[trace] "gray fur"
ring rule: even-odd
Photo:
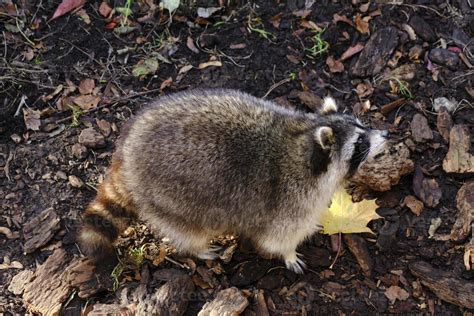
[[[139,216],[153,230],[169,237],[178,249],[205,258],[215,258],[215,252],[207,244],[212,237],[222,233],[233,233],[247,236],[263,251],[282,257],[289,268],[299,272],[304,264],[297,256],[296,247],[306,238],[320,229],[319,215],[329,205],[332,194],[347,178],[349,162],[358,133],[371,133],[371,156],[377,152],[375,145],[382,142],[374,131],[363,131],[352,124],[358,122],[355,118],[338,114],[318,115],[293,111],[234,90],[198,90],[184,92],[160,98],[135,117],[116,154],[123,160],[121,175],[125,186],[131,194]],[[317,129],[324,126],[330,127],[334,134],[328,148],[318,143]]]

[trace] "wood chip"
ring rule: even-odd
[[[72,290],[67,283],[64,276],[69,261],[64,249],[61,248],[54,251],[54,253],[35,271],[33,281],[27,284],[24,289],[23,299],[28,311],[45,315],[59,315],[63,304],[69,297],[72,291]]]
[[[358,235],[354,234],[343,234],[344,240],[350,252],[353,254],[366,277],[371,277],[374,266],[374,262],[370,253],[368,249],[367,244],[364,238]]]
[[[301,102],[309,108],[314,111],[316,111],[320,109],[322,104],[322,98],[310,91],[297,91],[297,96]]]
[[[419,278],[422,284],[427,287],[436,295],[441,299],[445,301],[465,308],[474,309],[474,289],[474,282],[456,277],[453,272],[449,272],[434,268],[428,263],[419,261],[421,262],[416,262],[409,265],[409,269],[414,276]]]
[[[407,146],[401,142],[397,144],[389,144],[383,153],[363,163],[351,181],[363,186],[367,186],[371,189],[377,191],[387,191],[394,185],[398,183],[401,177],[412,172],[414,169],[414,164],[410,158],[410,152]]]
[[[34,276],[34,272],[29,270],[23,270],[14,276],[11,281],[8,287],[9,291],[16,295],[20,295],[24,292],[25,287],[31,280]]]
[[[451,231],[450,236],[451,240],[459,242],[463,240],[470,234],[471,230],[471,224],[474,223],[474,181],[471,181],[464,184],[460,189],[457,194],[456,199],[456,204],[458,211],[456,221]]]
[[[238,315],[242,313],[249,304],[248,299],[244,296],[240,290],[235,287],[232,287],[218,292],[214,300],[205,304],[202,309],[198,314],[198,316],[228,315]]]
[[[455,125],[450,132],[449,150],[443,162],[443,168],[446,172],[465,173],[470,172],[474,172],[474,155],[470,154],[470,145],[471,147],[470,132],[468,126],[464,125]]]
[[[79,143],[91,148],[99,148],[105,146],[105,139],[103,135],[97,131],[92,127],[90,127],[81,131],[81,132],[78,138]]]
[[[351,70],[352,75],[362,77],[371,76],[380,73],[384,66],[385,66],[393,51],[398,44],[398,32],[396,28],[392,27],[388,27],[380,29],[374,33],[366,44],[357,61]]]
[[[428,119],[427,121],[426,117],[421,114],[417,113],[418,114],[415,114],[411,123],[411,131],[413,138],[416,142],[426,142],[424,141],[429,140],[433,139],[433,134],[428,124]]]
[[[56,212],[55,212],[53,208],[47,208],[39,214],[27,222],[24,226],[23,230],[23,234],[25,239],[24,249],[25,255],[33,252],[37,249],[47,244],[59,229],[60,227],[60,219]]]
[[[415,174],[413,178],[413,191],[417,197],[421,199],[426,206],[432,208],[437,206],[442,196],[442,192],[437,181],[434,179],[430,179],[425,177],[420,167],[416,167]]]
[[[411,195],[405,197],[403,204],[409,208],[415,215],[420,216],[422,212],[424,207],[423,202],[420,201],[415,197]]]
[[[191,279],[188,275],[181,275],[169,281],[159,288],[153,293],[148,295],[137,303],[137,315],[182,315],[186,311],[189,301],[193,297],[194,289],[194,285]]]
[[[437,119],[437,127],[438,131],[443,138],[447,143],[449,143],[450,133],[450,131],[453,125],[453,121],[447,109],[443,106],[439,109]]]

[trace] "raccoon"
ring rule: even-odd
[[[115,257],[112,243],[134,218],[144,221],[152,231],[168,237],[177,249],[202,259],[216,259],[218,249],[209,245],[210,240],[217,235],[230,233],[244,236],[252,241],[259,251],[282,258],[289,269],[301,274],[305,265],[296,250],[299,244],[320,229],[320,215],[329,206],[333,193],[342,186],[366,159],[380,152],[385,142],[385,132],[366,128],[353,116],[337,113],[337,106],[332,98],[325,98],[319,113],[305,113],[281,107],[270,101],[260,99],[239,91],[222,89],[186,91],[162,97],[153,102],[132,119],[122,133],[107,176],[99,188],[97,196],[84,212],[84,225],[78,235],[79,248],[88,256],[98,261]]]

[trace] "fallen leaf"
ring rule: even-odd
[[[413,183],[412,187],[413,191],[418,198],[428,207],[432,208],[437,206],[442,196],[442,191],[436,179],[431,178],[426,178],[423,174],[421,167],[417,166],[413,178]]]
[[[180,0],[162,0],[160,3],[161,6],[166,9],[171,13],[173,12],[178,8],[180,4]]]
[[[62,0],[62,1],[59,5],[54,13],[52,18],[50,19],[55,19],[85,4],[87,0]]]
[[[343,61],[362,51],[364,47],[365,46],[357,42],[357,44],[348,48],[342,55],[340,59],[342,61]]]
[[[405,301],[409,297],[409,293],[405,290],[395,285],[391,285],[384,293],[384,295],[390,300],[391,304],[394,304],[397,299],[401,301]]]
[[[222,63],[220,61],[216,60],[212,61],[211,61],[199,64],[198,68],[200,69],[204,69],[211,66],[220,67],[222,66]]]
[[[442,219],[438,217],[439,218],[433,218],[431,219],[431,223],[429,227],[428,232],[429,238],[433,238],[437,229],[441,226],[442,222]]]
[[[373,233],[367,226],[370,221],[376,219],[381,218],[375,211],[378,207],[374,200],[366,200],[356,203],[352,203],[352,197],[343,189],[334,194],[330,208],[323,213],[321,217],[321,222],[323,226],[323,233],[331,235],[338,233],[360,233],[364,232]]]
[[[447,154],[443,161],[443,168],[446,172],[463,173],[470,173],[474,172],[474,156],[471,152],[471,145],[470,132],[471,128],[466,125],[456,124],[458,125],[454,125],[450,132],[449,145],[449,149]]]
[[[339,73],[344,71],[344,67],[343,63],[339,60],[335,60],[332,56],[328,56],[326,60],[326,63],[331,73]]]
[[[206,8],[200,7],[197,8],[197,13],[198,17],[205,18],[205,19],[210,17],[216,12],[220,11],[223,8],[217,7],[208,7]]]
[[[79,92],[84,95],[87,94],[91,94],[93,90],[95,87],[95,83],[93,79],[85,79],[81,81],[79,85]]]
[[[160,90],[162,91],[166,88],[172,85],[173,81],[172,77],[167,78],[169,79],[164,80],[160,86]]]
[[[352,26],[355,26],[353,22],[344,15],[334,14],[333,17],[333,23],[342,22],[346,23]]]
[[[405,197],[403,204],[407,206],[415,215],[420,216],[422,212],[424,207],[423,202],[420,201],[413,196],[411,195]]]
[[[102,16],[106,18],[109,17],[110,13],[112,12],[112,8],[108,5],[106,1],[102,1],[102,2],[99,7],[99,12]]]
[[[38,131],[41,125],[40,116],[40,111],[34,110],[28,108],[24,108],[23,111],[24,121],[27,129],[33,130],[34,131]]]
[[[85,10],[83,9],[79,9],[81,10],[78,10],[75,14],[81,18],[84,22],[84,23],[89,24],[91,23],[91,20],[89,16]]]
[[[356,88],[356,92],[359,98],[365,98],[371,95],[374,91],[374,89],[372,85],[369,80],[364,80],[364,82],[359,83]]]
[[[301,18],[305,19],[311,12],[311,10],[301,10],[297,11],[294,11],[293,14],[294,15]]]
[[[31,61],[34,58],[35,54],[32,48],[31,47],[27,47],[26,51],[23,52],[23,55],[27,61]]]
[[[87,95],[82,95],[80,96],[74,97],[73,96],[72,101],[83,110],[87,111],[91,109],[96,108],[99,103],[101,99],[99,96]]]
[[[317,24],[312,21],[304,20],[302,20],[300,25],[304,28],[314,30],[318,32],[323,32],[323,28],[319,27]]]
[[[193,40],[192,37],[188,36],[187,39],[187,47],[193,52],[197,54],[199,53],[199,51],[195,45]]]
[[[11,269],[23,269],[23,265],[19,262],[17,261],[13,261],[9,264],[5,264],[7,263],[0,264],[0,270]]]
[[[276,28],[278,29],[280,25],[282,16],[283,16],[283,13],[282,12],[274,16],[270,19],[270,23]]]
[[[370,34],[369,23],[371,16],[367,16],[363,18],[362,18],[360,14],[356,14],[356,15],[354,18],[355,26],[358,31],[363,34]]]
[[[154,58],[149,58],[135,65],[132,71],[133,76],[138,77],[147,76],[145,75],[153,74],[158,70],[159,66],[158,60]]]

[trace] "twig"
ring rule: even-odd
[[[334,261],[332,263],[329,268],[330,269],[332,270],[340,254],[340,253],[342,246],[342,233],[339,233],[338,244],[338,250],[335,257]]]
[[[25,101],[27,97],[24,95],[22,95],[22,96],[19,103],[18,107],[14,115],[14,117],[17,117],[20,113],[21,110],[24,105],[26,105],[26,101]]]
[[[291,81],[293,80],[290,78],[286,78],[272,85],[267,92],[262,98],[265,99],[273,90],[282,85]]]

